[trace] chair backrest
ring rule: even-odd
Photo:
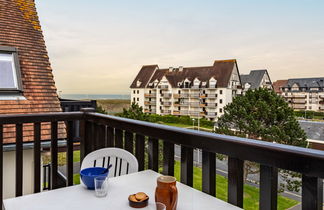
[[[112,163],[112,167],[110,168],[108,177],[114,177],[131,173],[138,172],[138,162],[135,156],[129,152],[125,150],[118,148],[104,148],[92,152],[87,155],[83,160],[82,164],[81,165],[81,170],[85,168],[94,167],[105,167],[107,168]]]

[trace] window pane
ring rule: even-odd
[[[12,54],[0,54],[0,89],[3,88],[17,88],[15,76],[16,76],[14,67],[13,62],[13,58]]]

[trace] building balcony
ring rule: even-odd
[[[293,98],[292,103],[297,104],[305,104],[306,102],[306,100],[304,99],[302,100],[298,99],[294,99]]]
[[[201,107],[205,107],[207,105],[203,103],[200,103],[199,106]]]
[[[207,94],[207,98],[217,98],[217,94]]]
[[[193,85],[192,87],[191,85],[191,89],[199,89],[201,87],[197,86]]]
[[[163,93],[160,95],[164,98],[171,98],[172,94],[170,93]]]
[[[180,98],[189,98],[189,94],[180,94]]]
[[[189,111],[189,114],[192,116],[201,116],[201,111],[195,111],[191,110],[193,111]]]
[[[180,115],[180,111],[173,111],[173,115]]]
[[[189,106],[189,102],[183,102],[179,104],[181,107],[188,107]]]
[[[206,106],[210,108],[214,108],[217,107],[217,103],[211,103],[207,102],[206,105]]]
[[[208,117],[216,117],[217,115],[217,113],[215,112],[207,112],[206,115]]]
[[[199,107],[199,105],[200,107],[199,102],[191,102],[190,105],[192,107]]]
[[[293,95],[290,97],[295,98],[306,98],[308,96],[304,95]]]
[[[156,113],[156,109],[144,109],[145,114],[146,113],[155,114]]]
[[[207,94],[200,94],[200,98],[206,98],[207,96]]]
[[[190,96],[190,98],[198,98],[199,97],[199,93],[191,93]]]
[[[304,105],[294,104],[293,103],[291,107],[294,109],[303,110],[307,109],[306,108],[306,106]]]
[[[13,172],[14,184],[10,185],[0,184],[1,192],[11,191],[15,192],[15,196],[21,196],[25,190],[22,180],[30,180],[29,184],[33,189],[27,193],[40,192],[43,186],[41,168],[41,150],[43,144],[48,143],[51,153],[52,160],[57,160],[59,149],[67,155],[66,167],[67,173],[66,177],[60,177],[58,170],[58,161],[52,161],[50,165],[51,171],[49,190],[73,185],[73,155],[74,143],[77,143],[81,151],[81,161],[88,154],[97,149],[108,147],[118,147],[126,150],[135,155],[138,162],[138,170],[142,172],[146,168],[158,171],[160,167],[159,154],[163,158],[162,170],[164,175],[175,176],[175,145],[180,145],[181,163],[177,165],[181,171],[179,181],[186,184],[188,188],[193,186],[193,178],[194,152],[192,148],[201,149],[204,161],[201,169],[202,177],[201,185],[203,192],[215,197],[216,187],[216,171],[215,166],[216,154],[228,155],[227,170],[228,184],[224,190],[228,192],[227,202],[242,208],[246,201],[243,197],[244,175],[244,161],[246,160],[260,164],[260,172],[259,209],[277,209],[278,168],[302,174],[301,200],[303,209],[321,209],[323,204],[322,187],[324,157],[323,153],[317,150],[261,141],[181,128],[176,128],[169,126],[95,113],[93,109],[85,109],[80,112],[50,113],[5,115],[0,115],[0,138],[1,146],[7,142],[8,136],[4,136],[9,125],[15,125],[16,129],[10,137],[15,140],[15,160],[12,167],[18,169]],[[28,166],[22,157],[26,146],[33,148],[33,173],[32,177],[24,171]],[[31,125],[33,139],[28,142],[22,141],[26,131],[24,128]],[[1,157],[0,172],[4,184],[7,171],[3,167],[5,163]],[[163,148],[163,153],[158,152],[161,144]],[[5,154],[4,150],[0,150],[1,156]],[[218,208],[214,206],[206,206],[211,209]],[[67,131],[62,133],[62,128]],[[75,196],[71,193],[71,199]],[[148,140],[148,147],[145,146]],[[88,193],[94,197],[93,193]]]
[[[166,90],[170,87],[167,85],[159,85],[158,88],[164,90]]]
[[[144,105],[156,105],[156,101],[144,101]]]
[[[171,110],[161,110],[161,114],[171,114]]]
[[[145,92],[144,97],[149,98],[155,98],[156,97],[156,93],[153,93],[149,94],[151,93],[146,93]]]
[[[167,102],[164,101],[160,103],[162,104],[160,105],[165,106],[171,106],[172,104],[172,102]]]
[[[177,98],[176,99],[180,98],[180,94],[173,94],[173,98]]]

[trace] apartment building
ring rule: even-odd
[[[247,90],[252,89],[252,90],[260,88],[266,88],[270,90],[274,89],[273,88],[270,77],[267,70],[266,69],[262,70],[253,70],[248,74],[241,74],[240,77],[242,85],[243,91],[244,94]]]
[[[143,107],[145,112],[164,115],[170,114],[180,116],[190,116],[196,118],[206,118],[213,121],[223,114],[224,106],[232,102],[233,97],[241,93],[241,84],[238,67],[236,60],[216,60],[212,66],[194,67],[184,67],[161,69],[156,65],[151,65],[143,66],[131,85],[131,100]]]
[[[324,77],[319,78],[303,78],[283,80],[278,81],[273,84],[277,93],[283,96],[289,104],[294,110],[303,110],[320,111],[324,111]]]

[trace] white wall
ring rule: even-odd
[[[15,158],[16,152],[14,151],[3,152],[3,193],[4,199],[8,198],[15,197],[15,170],[15,165],[16,163]],[[33,193],[34,185],[34,172],[33,170],[34,168],[33,149],[26,149],[28,150],[23,150],[23,194],[29,194]],[[42,166],[41,169],[42,171]]]
[[[145,89],[143,88],[132,88],[131,91],[131,101],[132,103],[134,98],[135,98],[135,102],[140,106],[144,108],[144,95]],[[134,92],[135,89],[135,94]]]

